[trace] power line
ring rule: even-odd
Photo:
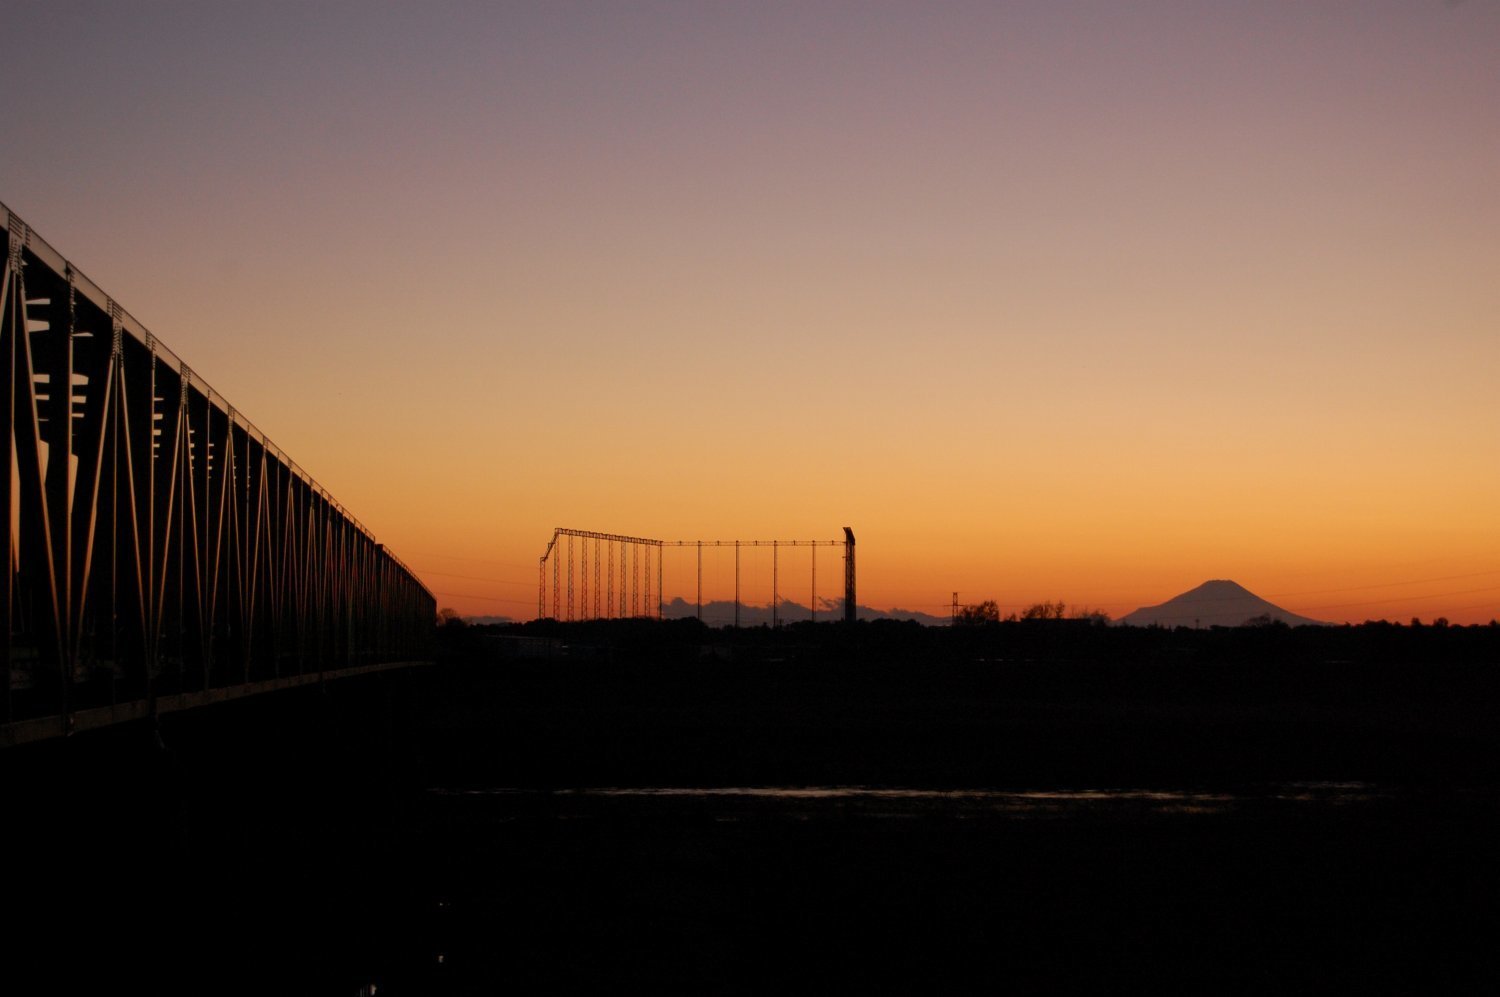
[[[409,557],[428,557],[494,565],[521,569],[530,572],[532,566],[494,560],[433,553],[428,553],[413,551],[402,551]]]
[[[507,585],[521,585],[529,587],[530,582],[525,582],[494,578],[464,575],[434,571],[419,568],[415,569],[419,574],[479,581],[483,582]]]
[[[463,593],[435,592],[432,594],[451,598],[474,599],[482,601],[531,605],[530,601],[478,595]]]
[[[1460,612],[1477,609],[1493,609],[1500,608],[1500,602],[1493,600],[1487,602],[1457,607],[1450,607],[1449,612]]]
[[[1368,585],[1294,592],[1270,593],[1269,598],[1286,598],[1304,595],[1323,594],[1350,591],[1361,591],[1366,590],[1462,579],[1500,574],[1500,568],[1472,573],[1411,580],[1372,584]]]
[[[1462,595],[1496,591],[1500,591],[1500,586],[1491,586],[1482,588],[1417,596],[1404,596],[1392,598],[1350,603],[1325,605],[1302,608],[1308,611],[1354,607],[1372,605],[1378,605],[1422,599],[1444,598]]]

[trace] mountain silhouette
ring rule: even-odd
[[[1241,626],[1267,620],[1280,622],[1293,626],[1329,624],[1292,613],[1261,598],[1231,580],[1210,580],[1159,605],[1140,608],[1118,620],[1121,625],[1177,627]]]
[[[877,620],[886,619],[918,622],[926,626],[948,625],[949,619],[918,611],[899,608],[880,610],[857,604],[857,620]],[[702,620],[711,626],[723,626],[732,623],[735,617],[733,601],[715,600],[702,604]],[[742,626],[769,625],[773,619],[770,604],[741,603],[739,617]],[[783,624],[809,620],[811,616],[808,606],[783,598],[778,607],[778,619]],[[840,598],[819,597],[818,622],[831,622],[843,619],[844,600]],[[663,618],[671,619],[697,616],[697,605],[677,596],[663,606]]]

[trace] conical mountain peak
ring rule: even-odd
[[[1128,625],[1177,627],[1240,626],[1267,620],[1285,623],[1292,626],[1327,624],[1292,613],[1261,598],[1236,582],[1226,578],[1207,581],[1159,605],[1144,607],[1123,617],[1119,622]]]

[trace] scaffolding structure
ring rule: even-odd
[[[567,621],[635,617],[662,618],[664,611],[664,547],[696,549],[696,618],[703,619],[703,549],[732,548],[734,552],[734,627],[741,627],[741,552],[743,548],[770,548],[772,555],[772,628],[780,627],[780,554],[782,547],[810,550],[810,619],[817,622],[817,547],[844,547],[845,583],[844,620],[852,623],[855,617],[855,588],[854,533],[846,526],[844,540],[680,540],[670,541],[556,527],[539,561],[537,618]],[[606,591],[601,610],[599,572],[601,553],[609,565],[604,574]],[[590,542],[593,550],[593,600],[590,604],[588,586]],[[615,557],[619,558],[618,612],[613,582]],[[651,561],[654,552],[656,563],[655,602],[652,606]],[[552,576],[550,611],[547,595],[548,565]],[[644,560],[644,585],[640,564]]]
[[[550,562],[552,577],[551,618],[565,621],[646,616],[659,619],[661,615],[662,567],[660,549],[665,543],[660,540],[585,530],[556,528],[539,560],[538,619],[548,618],[547,575]],[[654,550],[656,563],[656,609],[650,610],[652,590],[651,563]],[[591,549],[593,554],[592,590],[589,586]],[[601,583],[601,562],[607,563]],[[618,588],[616,568],[618,558]]]

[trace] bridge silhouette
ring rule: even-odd
[[[0,357],[8,365],[3,404],[10,451],[0,492],[9,514],[0,535],[7,639],[0,668],[0,747],[262,692],[427,661],[436,609],[433,594],[344,507],[173,352],[1,203],[7,249],[0,285]]]

